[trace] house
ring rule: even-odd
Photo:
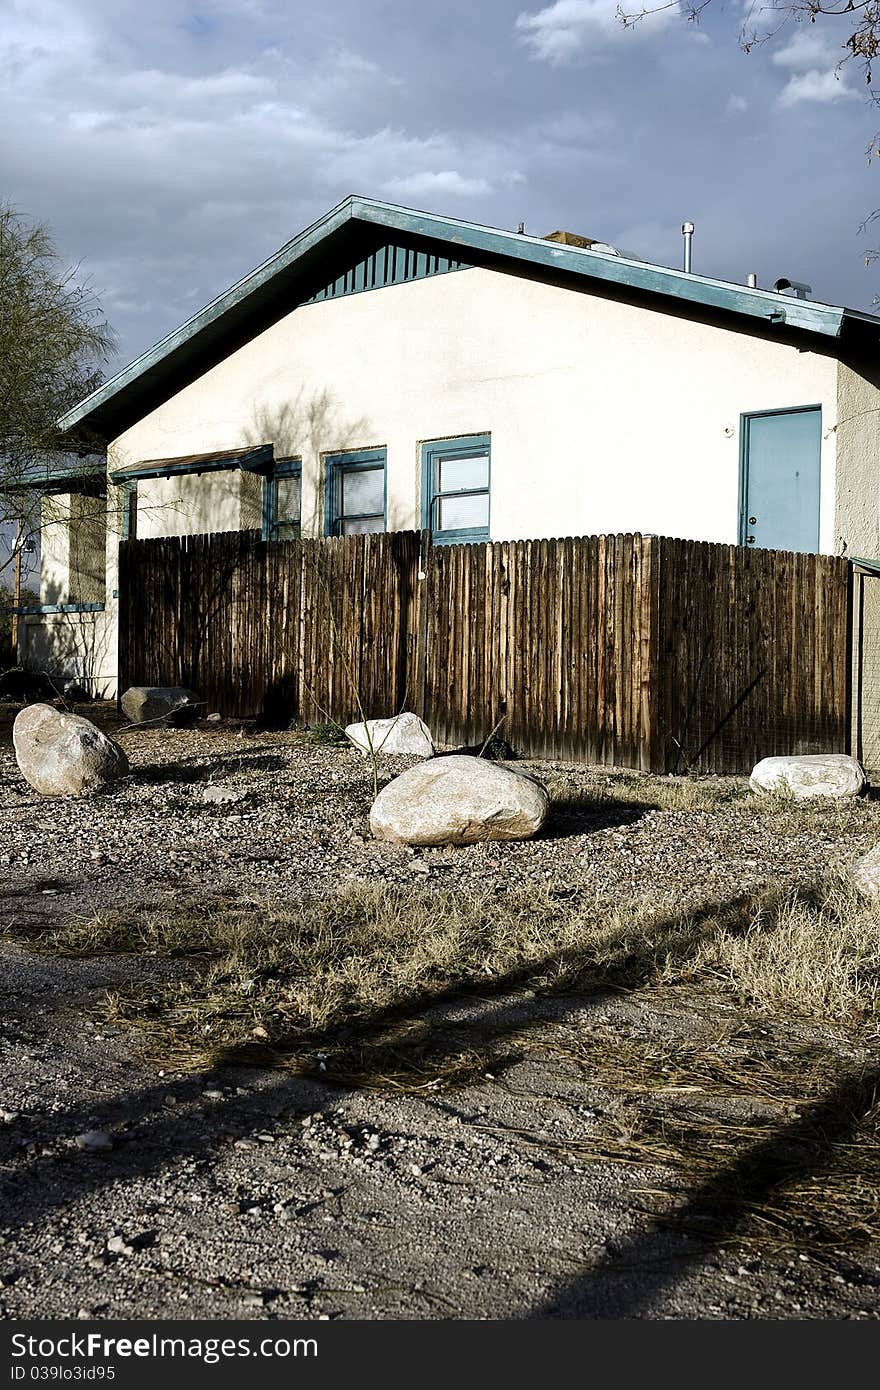
[[[85,471],[67,490],[55,479],[43,547],[42,608],[23,620],[22,659],[67,668],[106,692],[114,689],[118,540],[123,538],[259,527],[266,538],[425,527],[438,543],[635,531],[756,546],[867,556],[880,555],[880,317],[799,297],[644,263],[572,234],[524,235],[351,196],[79,404],[62,420],[73,443],[81,436],[106,444],[106,477]],[[96,548],[107,561],[97,584],[93,573]]]

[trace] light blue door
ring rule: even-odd
[[[743,425],[743,468],[740,541],[748,546],[817,553],[819,545],[820,460],[821,446],[821,409],[817,407],[744,416]]]

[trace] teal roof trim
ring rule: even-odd
[[[470,267],[461,261],[424,250],[419,250],[384,239],[382,243],[367,255],[354,261],[343,274],[336,276],[306,300],[309,304],[421,279]]]
[[[663,295],[696,304],[829,336],[838,337],[846,309],[785,296],[773,291],[754,289],[625,258],[611,253],[576,247],[441,216],[417,212],[373,200],[354,198],[355,213],[387,227],[445,241],[469,251],[478,250],[552,270],[575,274],[609,284]],[[880,317],[866,316],[873,321],[880,335]]]
[[[875,576],[880,576],[880,560],[876,559],[854,556],[847,557],[855,570],[860,570]]]
[[[265,311],[282,287],[294,291],[294,302],[305,303],[316,291],[311,282],[298,301],[295,296],[296,285],[314,275],[332,239],[342,235],[378,229],[409,235],[451,253],[450,259],[506,270],[522,269],[582,279],[590,284],[661,297],[669,303],[729,314],[766,329],[775,327],[837,341],[848,324],[870,334],[875,346],[880,344],[880,317],[652,265],[592,249],[583,249],[352,195],[109,380],[62,417],[59,424],[66,430],[88,421],[111,437],[153,407],[178,364],[191,366],[222,350],[223,336],[246,328],[246,315]]]

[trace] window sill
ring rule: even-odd
[[[436,545],[467,544],[487,544],[490,540],[489,532],[484,530],[434,532],[432,536],[432,542]]]
[[[15,607],[10,611],[19,615],[28,616],[34,616],[58,614],[100,612],[105,611],[105,603],[82,603],[46,605],[34,605]]]

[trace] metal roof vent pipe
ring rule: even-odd
[[[683,268],[685,273],[691,273],[692,263],[692,241],[695,228],[693,222],[684,222],[681,229],[684,240],[684,245]]]
[[[758,278],[756,273],[750,272],[747,276],[746,284],[748,288],[754,289],[758,289]]]
[[[777,280],[774,285],[774,290],[781,294],[785,294],[803,300],[807,299],[812,292],[812,286],[803,282],[794,281],[784,277]]]

